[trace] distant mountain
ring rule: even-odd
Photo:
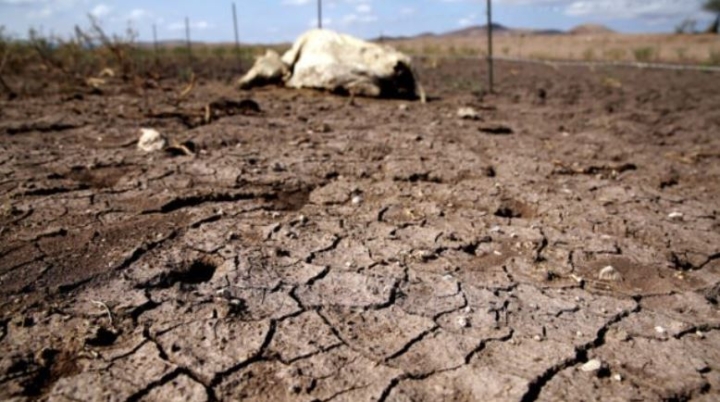
[[[563,31],[555,29],[525,29],[511,28],[498,23],[493,23],[492,25],[494,34],[499,35],[561,35],[567,33]],[[453,38],[466,37],[485,36],[487,33],[487,25],[477,25],[458,30],[448,32],[437,36],[442,37]]]
[[[595,24],[585,24],[574,27],[568,33],[575,35],[583,35],[600,34],[615,33],[615,31],[603,25]]]
[[[448,37],[470,37],[483,35],[487,34],[487,25],[475,25],[477,26],[472,26],[458,30],[451,31],[437,36]],[[505,26],[501,24],[497,23],[493,23],[492,26],[493,32],[498,34],[511,32],[512,30]]]

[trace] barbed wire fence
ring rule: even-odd
[[[478,60],[480,63],[484,58],[487,64],[487,91],[491,93],[495,90],[495,62],[502,62],[545,65],[556,67],[560,66],[579,67],[617,67],[666,70],[687,71],[720,72],[720,66],[706,65],[678,64],[659,62],[640,62],[609,60],[577,60],[557,58],[547,59],[541,59],[530,57],[513,57],[506,55],[502,56],[494,54],[494,37],[493,4],[492,0],[486,0],[485,4],[487,52],[483,53],[479,48],[475,54],[466,55],[448,54],[414,54],[415,57],[422,59]],[[240,41],[240,27],[238,21],[237,7],[235,1],[231,5],[231,10],[234,38],[234,51],[238,68],[242,69],[244,62],[241,49],[243,46]],[[192,64],[194,60],[190,18],[185,17],[185,44],[188,63]],[[323,0],[316,0],[316,7],[317,29],[323,29]],[[154,23],[152,27],[153,37],[153,45],[156,61],[159,57],[159,47],[157,32],[157,27]],[[384,36],[380,35],[379,41],[385,43]],[[482,41],[482,37],[478,37],[478,44]]]

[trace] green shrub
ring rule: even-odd
[[[643,47],[641,48],[637,48],[633,50],[633,53],[636,61],[641,62],[649,62],[653,60],[655,54],[655,50],[651,47]]]
[[[707,59],[707,64],[714,66],[720,66],[720,51],[715,49],[711,49],[709,52],[708,61]]]

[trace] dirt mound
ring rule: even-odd
[[[579,35],[593,35],[602,34],[615,33],[615,31],[603,25],[595,24],[584,24],[572,28],[569,32],[570,34]]]

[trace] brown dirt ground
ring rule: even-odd
[[[182,103],[183,116],[173,104],[179,84],[165,81],[138,91],[116,82],[99,91],[60,92],[0,103],[0,399],[68,401],[234,400],[349,401],[718,400],[720,393],[720,130],[720,79],[708,73],[499,64],[497,96],[474,92],[485,72],[475,62],[457,61],[419,69],[431,100],[428,104],[393,100],[349,99],[316,92],[266,88],[240,94],[224,82],[201,82]],[[139,127],[153,127],[195,147],[197,155],[145,154],[136,149]],[[222,98],[255,100],[261,111],[216,102],[209,125],[203,121],[204,105]],[[480,120],[460,120],[455,112],[466,105],[479,111]],[[598,277],[605,266],[614,266],[614,275]],[[600,370],[582,370],[598,359]]]

